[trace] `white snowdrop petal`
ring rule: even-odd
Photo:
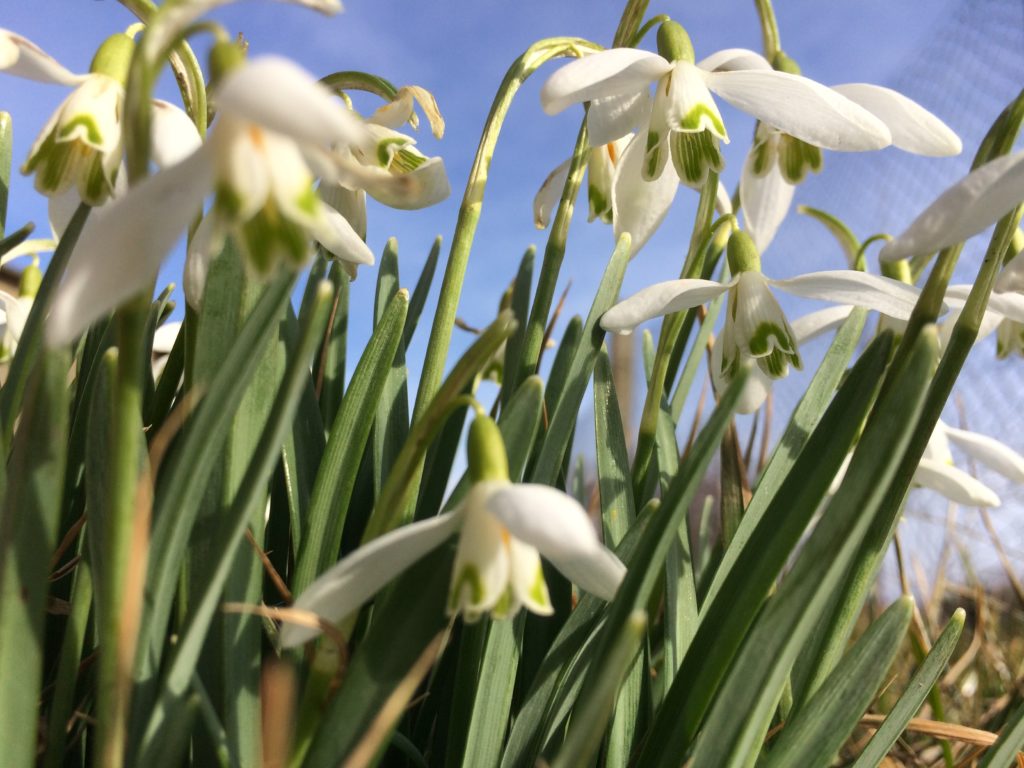
[[[998,440],[978,433],[946,426],[945,433],[949,440],[975,459],[1015,482],[1024,484],[1024,456]]]
[[[646,121],[651,106],[649,92],[645,89],[634,92],[593,99],[587,113],[588,141],[592,147],[598,147],[626,136]]]
[[[699,279],[681,279],[658,283],[644,289],[610,308],[601,318],[601,326],[606,330],[624,335],[631,333],[640,323],[653,318],[698,306],[712,300],[729,290],[732,284],[723,284],[712,281]]]
[[[807,298],[826,300],[835,303],[865,307],[900,320],[908,320],[920,293],[920,289],[895,280],[852,270],[835,270],[811,273],[783,280],[768,280],[769,283],[791,294]]]
[[[453,512],[400,527],[358,548],[322,574],[299,595],[293,607],[315,613],[329,622],[337,623],[356,610],[377,592],[418,560],[452,536],[462,523],[461,513]],[[318,629],[287,623],[282,627],[281,640],[283,647],[295,647],[321,634]]]
[[[534,224],[539,229],[546,229],[549,224],[552,216],[559,203],[568,175],[571,159],[557,166],[544,180],[534,199],[533,206]]]
[[[995,159],[972,172],[944,192],[916,218],[904,232],[880,250],[879,257],[884,260],[891,261],[917,255],[926,255],[965,240],[990,226],[1024,199],[1024,151]]]
[[[755,70],[705,73],[705,80],[709,88],[728,102],[774,128],[816,146],[839,151],[861,151],[883,148],[891,143],[891,134],[883,122],[863,108],[828,88],[807,78],[782,72]]]
[[[152,103],[152,158],[158,167],[164,168],[180,162],[197,150],[202,142],[196,126],[184,111],[170,102],[154,99]]]
[[[958,155],[962,150],[962,142],[955,132],[937,117],[914,101],[894,90],[871,84],[855,83],[833,86],[833,90],[862,106],[884,122],[892,134],[893,146],[920,155],[940,157]]]
[[[666,215],[679,187],[679,180],[674,170],[665,170],[654,180],[645,182],[641,172],[645,154],[645,133],[640,131],[631,141],[619,161],[612,189],[613,219],[614,233],[616,240],[627,231],[631,236],[631,258],[635,256],[660,225]]]
[[[763,56],[751,50],[740,48],[722,49],[696,63],[697,67],[708,72],[717,71],[755,70],[772,71],[773,67]]]
[[[541,102],[545,112],[550,115],[558,114],[572,104],[585,102],[598,98],[632,93],[645,88],[672,69],[672,65],[659,55],[645,51],[629,48],[617,48],[590,54],[563,66],[546,81],[541,91]]]
[[[937,491],[948,499],[963,506],[982,507],[999,507],[1001,502],[997,494],[972,476],[950,465],[929,459],[922,459],[915,472],[913,482],[923,487]]]
[[[772,163],[766,174],[759,176],[753,172],[753,153],[747,155],[740,183],[740,201],[746,229],[760,253],[764,253],[770,244],[789,210],[795,193],[795,186],[787,182],[779,171],[776,163]]]
[[[74,85],[83,81],[88,75],[76,75],[72,73],[34,43],[21,35],[5,29],[0,29],[0,70],[15,76],[40,82],[67,85]]]

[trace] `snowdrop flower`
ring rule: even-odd
[[[879,257],[889,261],[920,255],[927,255],[960,242],[984,230],[1024,200],[1024,151],[997,158],[979,167],[944,192],[916,218],[904,232],[882,249]]]
[[[589,151],[587,167],[588,181],[587,185],[589,210],[588,221],[592,221],[596,218],[605,223],[612,223],[613,218],[612,203],[612,184],[618,162],[633,136],[629,135],[603,145],[593,147]],[[559,203],[571,163],[571,159],[562,163],[548,175],[534,199],[534,223],[538,229],[544,229],[549,225],[551,215]]]
[[[322,203],[313,188],[314,178],[306,162],[306,152],[323,152],[336,143],[345,144],[363,140],[363,124],[310,75],[287,60],[270,56],[244,63],[225,77],[216,93],[219,117],[207,141],[175,165],[145,179],[128,194],[93,214],[83,231],[55,300],[47,328],[47,340],[54,345],[69,342],[92,322],[147,286],[155,277],[161,263],[200,208],[203,199],[212,188],[216,199],[190,254],[192,280],[205,269],[205,262],[225,236],[235,236],[253,269],[265,273],[281,260],[294,265],[306,259],[310,235],[323,242],[332,253],[356,263],[373,263],[372,253],[339,213]]]
[[[7,30],[0,30],[0,69],[14,75],[43,82],[77,86],[46,123],[34,143],[21,171],[35,174],[35,188],[52,200],[75,190],[67,206],[73,210],[81,200],[92,206],[100,206],[118,191],[117,184],[123,151],[122,127],[125,79],[134,44],[128,33],[115,33],[103,43],[93,60],[89,74],[75,76],[28,39]],[[152,100],[154,159],[159,166],[170,162],[199,143],[198,133],[184,112],[165,101]]]
[[[952,501],[965,506],[984,507],[999,507],[1001,502],[997,494],[970,474],[955,466],[950,448],[950,442],[977,461],[1016,483],[1024,483],[1024,457],[996,439],[974,432],[953,428],[939,420],[914,476],[914,483],[935,490]]]
[[[15,352],[40,284],[42,280],[42,273],[38,264],[37,250],[26,250],[14,254],[15,248],[4,255],[4,263],[14,258],[31,253],[33,257],[32,263],[23,269],[20,278],[17,297],[0,290],[0,365],[8,363]],[[44,243],[47,241],[25,241],[29,243]],[[27,244],[23,242],[19,248]]]
[[[760,122],[757,129],[754,144],[745,161],[740,183],[740,198],[746,227],[760,250],[767,248],[788,211],[797,185],[803,180],[808,172],[818,172],[822,166],[821,149],[772,126]],[[832,90],[867,110],[885,124],[892,137],[892,145],[905,151],[926,156],[941,157],[957,155],[962,151],[962,142],[956,134],[938,118],[915,102],[894,90],[870,84],[855,83],[833,86]],[[780,52],[775,67],[798,76],[800,71],[796,63]],[[773,69],[766,59],[754,56],[742,60],[743,66],[764,70]],[[732,61],[724,61],[722,67],[736,66]]]
[[[681,279],[655,284],[612,307],[601,319],[602,328],[616,333],[629,335],[638,324],[652,318],[695,307],[728,293],[728,302],[725,323],[713,350],[712,373],[718,383],[728,383],[743,364],[753,363],[759,373],[750,377],[738,410],[742,413],[752,412],[764,401],[771,380],[786,377],[790,365],[800,369],[799,339],[772,293],[772,286],[797,296],[866,307],[899,319],[908,320],[920,290],[894,280],[850,270],[816,272],[782,280],[767,279],[761,272],[759,254],[749,234],[736,230],[730,237],[727,254],[733,278],[725,283],[699,279]],[[834,322],[836,312],[815,314],[813,323],[801,332],[805,338],[817,332],[826,323]]]
[[[675,22],[665,22],[658,31],[659,54],[633,49],[613,49],[593,54],[566,65],[551,76],[542,89],[541,98],[546,113],[555,114],[575,103],[589,102],[588,131],[595,146],[609,142],[644,124],[621,161],[614,188],[614,217],[616,236],[627,231],[632,235],[635,254],[662,221],[681,181],[699,189],[710,171],[724,167],[717,143],[729,139],[712,92],[764,123],[818,147],[846,150],[878,149],[892,142],[886,125],[869,112],[835,92],[805,77],[747,66],[754,53],[737,49],[721,51],[696,64],[688,33]],[[648,89],[651,83],[657,84],[654,102],[650,103]],[[671,156],[674,172],[663,173]]]
[[[340,622],[411,565],[457,533],[459,537],[447,604],[448,615],[462,614],[470,622],[489,612],[495,618],[513,617],[521,607],[544,616],[553,612],[540,561],[541,554],[581,588],[608,601],[613,597],[625,573],[625,566],[598,541],[593,525],[577,500],[550,486],[510,483],[504,446],[498,426],[483,414],[475,419],[469,433],[469,471],[473,484],[464,501],[456,510],[394,530],[357,549],[319,577],[300,596],[293,607],[313,612],[330,622]],[[283,628],[281,638],[284,647],[295,646],[318,635],[315,629],[289,624]]]

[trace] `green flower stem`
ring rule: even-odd
[[[647,9],[650,0],[628,0],[627,4],[623,11],[620,21],[613,39],[612,47],[623,47],[629,45],[638,38],[638,32],[643,16]]]
[[[550,60],[562,56],[577,56],[600,50],[600,46],[580,38],[548,38],[532,45],[510,67],[493,101],[470,173],[459,214],[425,358],[413,416],[414,423],[422,418],[439,389],[471,248],[480,215],[490,164],[502,125],[513,100],[523,82],[540,66]]]
[[[149,106],[158,73],[152,70],[143,55],[144,45],[136,46],[126,85],[124,115],[128,128],[125,132],[126,167],[130,184],[134,184],[147,174],[150,152],[151,130],[151,112]],[[177,41],[167,54],[182,96],[184,107],[196,126],[200,136],[205,136],[207,128],[207,103],[205,81],[198,59],[186,40]],[[120,0],[121,4],[148,26],[161,9],[150,0]]]
[[[4,111],[0,111],[0,240],[4,237],[6,230],[6,224],[12,157],[13,127],[10,114]]]
[[[141,294],[125,304],[117,313],[118,349],[110,355],[116,360],[117,369],[111,409],[114,415],[112,426],[111,491],[105,526],[103,590],[100,594],[99,616],[101,653],[99,662],[98,689],[99,764],[107,768],[121,768],[124,759],[131,688],[131,673],[141,607],[141,584],[134,584],[139,594],[128,594],[134,580],[131,573],[140,570],[136,559],[145,555],[135,549],[136,535],[135,526],[148,518],[136,506],[149,505],[149,496],[140,485],[149,479],[140,479],[140,456],[144,443],[141,418],[145,365],[144,330],[150,307],[147,294]]]
[[[678,337],[689,310],[670,314],[664,318],[641,419],[633,470],[634,493],[638,506],[642,504],[646,479],[654,452],[658,419],[665,388],[670,359]],[[704,244],[710,230],[713,215],[718,182],[718,176],[712,171],[701,191],[696,218],[687,256],[680,277],[685,278],[699,277],[703,269]]]
[[[639,44],[651,29],[664,23],[671,20],[670,16],[664,14],[660,14],[649,19],[639,28],[633,40],[634,47]]]
[[[545,331],[565,251],[569,225],[573,216],[574,203],[586,168],[589,149],[585,117],[579,131],[566,180],[546,246],[536,292],[527,325],[521,355],[506,384],[508,393],[514,393],[522,381],[536,372],[542,348]]]
[[[754,0],[760,20],[765,56],[769,61],[773,61],[775,56],[781,49],[778,26],[771,0]]]

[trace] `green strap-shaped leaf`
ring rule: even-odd
[[[925,386],[933,372],[937,354],[937,338],[935,332],[922,334],[900,376],[874,407],[842,485],[798,555],[795,564],[757,618],[722,683],[700,691],[695,703],[715,697],[693,754],[693,766],[746,766],[759,749],[794,661],[839,585],[882,501],[899,457],[906,449],[924,402]],[[679,754],[700,723],[700,706],[684,706],[681,714],[667,710],[668,698],[658,724],[667,723],[670,716],[678,726],[673,736],[658,728],[652,735],[639,765],[667,766],[673,763],[663,755]],[[832,467],[828,465],[803,473],[795,467],[792,474],[808,485],[829,483]],[[857,413],[849,412],[845,419],[860,421]],[[828,413],[819,426],[820,431],[828,419]],[[680,674],[675,687],[685,679]],[[787,497],[782,490],[777,498]]]
[[[509,339],[506,345],[503,369],[508,374],[508,385],[502,387],[502,403],[506,404],[516,390],[512,384],[511,372],[517,369],[522,353],[529,313],[536,248],[531,245],[523,255],[513,284],[510,305],[518,324],[517,330]]]
[[[57,542],[66,455],[68,422],[68,393],[66,385],[69,357],[65,350],[42,352],[32,376],[18,424],[8,470],[8,482],[0,517],[0,695],[0,742],[3,746],[3,763],[14,768],[28,768],[35,764],[40,692],[43,676],[47,598],[49,591],[49,563]]]
[[[361,458],[374,421],[367,416],[375,411],[400,342],[408,305],[408,293],[403,290],[395,294],[362,355],[333,424],[314,487],[306,536],[299,557],[292,588],[299,595],[316,577],[337,560],[350,497],[355,484]]]
[[[810,700],[789,720],[772,746],[763,768],[829,765],[858,723],[884,681],[905,635],[914,610],[912,597],[902,597],[892,604],[862,635]]]
[[[621,540],[636,517],[630,481],[628,451],[621,419],[620,405],[615,390],[611,366],[606,348],[602,347],[595,364],[594,385],[595,452],[605,541],[608,546],[615,547]]]
[[[332,262],[329,274],[329,279],[334,288],[335,296],[328,327],[322,348],[314,365],[315,381],[319,391],[319,398],[323,424],[326,428],[334,423],[342,401],[345,383],[350,282],[349,276],[340,262]]]
[[[836,396],[811,439],[744,548],[718,593],[703,604],[696,632],[654,724],[645,754],[661,743],[672,753],[680,755],[695,734],[703,715],[744,636],[801,536],[846,455],[875,396],[891,344],[891,337],[885,335],[869,347]]]
[[[1024,750],[1024,704],[1018,704],[1016,708],[1006,722],[996,742],[986,753],[978,768],[1003,768],[1019,764],[1018,753]]]
[[[854,764],[853,768],[877,768],[901,735],[908,724],[924,703],[929,693],[939,680],[957,646],[965,621],[965,611],[957,609],[919,668],[915,672],[902,694]]]

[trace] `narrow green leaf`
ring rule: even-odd
[[[0,697],[0,742],[3,746],[5,764],[15,768],[28,768],[35,764],[40,692],[43,676],[44,640],[50,560],[57,543],[66,455],[68,420],[68,394],[66,383],[70,355],[64,350],[42,352],[30,380],[12,448],[4,504],[0,514]]]
[[[11,169],[13,138],[13,127],[10,113],[0,110],[0,239],[5,235],[7,216]]]
[[[933,372],[938,348],[935,332],[922,334],[903,372],[873,410],[844,481],[802,549],[791,571],[758,617],[722,683],[690,700],[700,703],[716,696],[706,718],[693,757],[693,766],[745,766],[758,750],[797,654],[809,636],[858,551],[859,545],[880,505],[897,464],[894,458],[903,455],[925,399],[925,385]],[[681,718],[675,713],[676,735],[653,734],[646,752],[660,748],[667,755],[685,745],[697,728],[701,707],[683,706]],[[793,475],[806,484],[828,484],[827,470],[819,468],[813,478],[794,468]],[[672,762],[664,758],[641,764],[665,766]],[[847,412],[846,419],[861,422],[856,412]],[[830,420],[827,412],[815,434]],[[789,494],[781,490],[777,497],[784,500]]]
[[[443,239],[439,236],[434,240],[411,296],[407,318],[403,335],[403,349],[408,349],[425,305],[438,266],[440,249]]]
[[[906,633],[914,610],[912,597],[902,597],[892,604],[862,635],[809,701],[786,724],[764,763],[764,768],[782,768],[799,765],[829,765],[856,726],[884,681]]]
[[[1003,768],[1019,764],[1018,752],[1024,751],[1024,704],[1019,703],[1004,725],[995,744],[989,748],[981,762],[978,768]]]
[[[799,403],[760,478],[729,548],[725,553],[706,597],[707,602],[713,600],[734,567],[736,562],[797,460],[820,421],[855,351],[864,327],[866,311],[855,308],[851,315],[838,331],[823,360]]]
[[[350,497],[356,481],[359,465],[373,422],[367,415],[375,411],[399,344],[408,306],[408,293],[402,289],[393,298],[360,359],[334,422],[313,490],[307,534],[300,552],[292,587],[296,594],[301,593],[318,575],[337,560]]]
[[[583,321],[578,315],[572,317],[567,324],[558,345],[547,380],[545,391],[546,406],[550,415],[553,411],[565,389],[570,373],[570,368],[582,341],[583,329]]]
[[[672,754],[681,754],[692,738],[718,685],[756,614],[798,541],[846,455],[875,396],[891,344],[891,336],[879,339],[867,350],[837,395],[755,531],[750,537],[720,590],[702,604],[698,626],[681,665],[655,722],[645,755],[662,743]]]
[[[571,722],[566,739],[553,763],[551,768],[584,768],[590,765],[601,744],[605,728],[612,713],[620,683],[636,657],[644,637],[647,624],[647,613],[639,609],[630,615],[608,653],[602,657],[598,675],[593,686],[588,689],[590,695],[583,699]]]
[[[323,424],[327,427],[334,424],[343,396],[345,384],[350,283],[349,276],[340,262],[334,261],[331,266],[328,278],[334,289],[335,296],[328,327],[322,348],[314,364],[315,380],[318,391]]]
[[[620,542],[635,518],[635,511],[631,489],[628,452],[622,423],[620,406],[615,390],[611,366],[606,348],[602,348],[595,362],[594,383],[595,452],[605,540],[608,546],[613,547]]]
[[[901,735],[910,721],[923,705],[929,693],[939,680],[957,646],[965,621],[964,609],[957,609],[919,668],[915,672],[902,694],[854,764],[852,768],[877,768]]]
[[[517,370],[522,353],[530,308],[530,300],[536,251],[536,247],[531,245],[523,255],[513,285],[510,303],[510,307],[518,324],[516,332],[509,338],[506,346],[503,370],[509,372]],[[511,375],[508,380],[508,386],[502,387],[502,404],[507,403],[516,390],[512,385]]]
[[[238,491],[214,538],[222,554],[194,604],[188,625],[181,633],[163,678],[159,700],[151,712],[137,750],[136,764],[143,765],[156,760],[158,755],[177,750],[171,737],[188,736],[170,726],[187,714],[196,666],[223,591],[234,569],[233,562],[240,543],[255,515],[262,512],[261,504],[267,482],[279,459],[280,449],[309,374],[309,366],[326,324],[331,293],[324,285],[301,333],[300,341],[287,365],[283,380],[248,465]]]

